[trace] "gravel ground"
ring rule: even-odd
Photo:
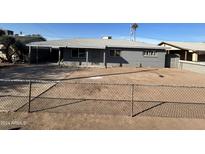
[[[70,82],[87,83],[130,84],[172,85],[181,86],[205,86],[205,76],[201,74],[174,69],[124,68],[110,68],[106,69],[100,68],[90,68],[74,70],[69,70],[69,68],[61,68],[51,67],[47,69],[43,66],[33,67],[27,66],[16,69],[12,68],[5,69],[1,69],[0,76],[4,78],[18,79],[22,79],[24,75],[27,80],[27,78],[52,80],[59,80],[63,81],[50,89],[51,84],[34,84],[32,96],[34,97],[39,92],[47,91],[33,100],[31,106],[33,111],[42,111],[31,113],[2,113],[1,118],[6,121],[18,118],[27,121],[27,125],[20,123],[22,129],[204,129],[205,107],[205,92],[204,88],[181,88],[153,87],[139,86],[134,88],[134,100],[139,100],[134,105],[134,118],[129,117],[130,113],[130,98],[131,93],[130,86],[112,86],[106,85],[102,86],[96,85],[70,84]],[[0,99],[7,102],[3,105],[8,111],[12,107],[15,109],[21,105],[11,105],[6,97]],[[26,89],[17,87],[16,94],[21,94]],[[0,92],[7,95],[9,88],[3,88]],[[102,99],[101,101],[85,100],[81,98],[86,98],[91,99],[95,98]],[[122,101],[103,101],[103,99],[113,99]],[[28,106],[24,106],[20,111],[27,111]],[[1,129],[9,129],[7,126]],[[2,73],[6,70],[9,73]],[[62,98],[56,100],[55,97]],[[63,123],[63,118],[66,118]],[[170,103],[163,101],[170,101]],[[33,71],[28,71],[30,69]],[[13,88],[10,92],[14,90]]]
[[[113,130],[111,129],[118,130],[120,129],[125,130],[138,130],[136,129],[143,130],[186,130],[184,129],[193,130],[205,130],[205,119],[175,118],[154,117],[138,116],[132,118],[128,116],[110,115],[104,115],[84,114],[80,114],[58,113],[48,113],[50,112],[29,113],[31,114],[18,112],[16,113],[0,113],[0,129],[28,129],[37,130],[41,129],[64,130],[72,129],[73,130],[101,130]]]
[[[86,68],[88,69],[84,69],[76,71],[71,74],[65,74],[65,81],[71,81],[69,80],[76,81],[86,82],[115,83],[141,84],[145,84],[170,85],[178,85],[199,86],[205,86],[205,75],[188,71],[176,69],[162,68],[161,69],[155,68],[110,68],[106,69],[102,68]],[[99,77],[97,78],[92,78],[94,77]]]

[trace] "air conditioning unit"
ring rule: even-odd
[[[103,37],[101,38],[103,39],[112,39],[112,36],[105,36]]]

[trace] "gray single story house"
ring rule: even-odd
[[[67,40],[53,40],[51,41],[33,42],[26,45],[29,47],[29,62],[32,63],[55,62],[59,64],[61,63],[74,66],[104,66],[102,67],[118,66],[125,67],[123,66],[140,67],[161,67],[161,68],[165,66],[165,61],[166,47],[134,41],[125,40],[103,39],[71,39]]]

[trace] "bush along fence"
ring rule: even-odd
[[[149,116],[193,118],[205,118],[205,87],[187,86],[163,85],[153,85],[131,84],[117,84],[76,82],[31,80],[0,80],[0,112],[6,112],[11,111],[15,112],[19,111],[28,112],[66,112],[70,113],[93,114],[125,115],[132,116]]]

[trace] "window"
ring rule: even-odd
[[[143,55],[145,56],[152,57],[156,57],[157,56],[157,52],[153,50],[149,50],[151,51],[144,51]]]
[[[86,57],[86,53],[85,49],[80,49],[78,50],[79,58],[85,58]]]
[[[85,49],[72,49],[71,52],[71,57],[74,58],[85,58],[86,57],[86,53]]]
[[[110,56],[113,57],[119,57],[120,56],[120,52],[122,51],[118,50],[110,50]]]
[[[78,49],[72,49],[71,54],[72,58],[78,58]]]

